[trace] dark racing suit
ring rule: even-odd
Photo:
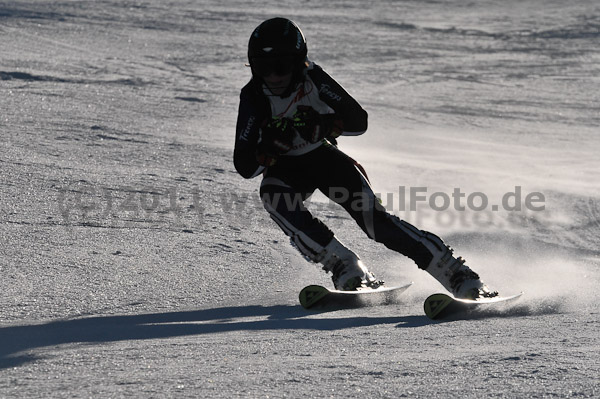
[[[357,166],[356,162],[326,139],[314,144],[306,141],[297,133],[294,138],[292,149],[279,157],[275,165],[265,168],[259,164],[256,158],[257,144],[261,138],[261,126],[274,117],[292,117],[300,104],[310,106],[322,114],[333,114],[343,122],[343,135],[360,135],[367,130],[367,113],[343,88],[318,66],[311,63],[308,68],[305,79],[289,97],[272,96],[266,87],[260,89],[255,81],[250,81],[241,91],[234,156],[235,169],[245,178],[251,178],[264,173],[260,191],[262,202],[272,218],[291,239],[304,255],[315,262],[320,262],[324,249],[332,239],[334,233],[306,209],[303,202],[317,189],[344,208],[370,238],[413,259],[420,268],[426,269],[431,262],[432,253],[423,243],[423,238],[429,234],[388,213],[375,196],[366,177]]]

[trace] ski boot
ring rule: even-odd
[[[334,237],[332,240],[324,249],[324,255],[320,261],[323,266],[323,270],[332,273],[332,280],[334,285],[337,290],[353,291],[360,287],[367,287],[376,288],[384,283],[381,281],[377,281],[373,275],[355,253],[350,250],[346,247]]]
[[[479,275],[465,264],[465,260],[461,257],[454,257],[452,248],[444,243],[441,239],[433,234],[429,233],[420,240],[429,248],[433,256],[429,265],[425,270],[435,278],[449,291],[457,298],[468,299],[488,298],[498,296],[498,292],[490,290],[480,279]]]

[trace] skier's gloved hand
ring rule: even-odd
[[[294,131],[290,119],[286,118],[274,118],[261,129],[261,137],[256,150],[256,158],[259,164],[265,166],[272,166],[276,163],[279,156],[287,152],[291,149],[294,136]]]
[[[292,118],[293,125],[296,130],[305,140],[311,143],[315,143],[329,137],[336,138],[340,136],[343,131],[343,124],[341,120],[336,118],[335,114],[321,114],[312,107],[304,105],[299,105],[296,112]]]

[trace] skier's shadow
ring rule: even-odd
[[[133,340],[154,339],[239,331],[296,330],[313,330],[328,331],[384,324],[398,324],[402,327],[416,327],[426,324],[423,316],[385,317],[360,317],[356,316],[339,318],[320,317],[316,318],[307,317],[314,313],[308,313],[298,306],[285,305],[265,306],[251,306],[228,307],[200,310],[134,315],[100,316],[68,320],[60,320],[37,324],[0,327],[0,369],[18,366],[36,360],[36,355],[23,353],[37,348],[76,343],[100,343]]]

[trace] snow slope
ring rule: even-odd
[[[597,397],[600,393],[598,284],[600,279],[599,100],[599,52],[600,6],[595,2],[525,1],[491,2],[381,1],[369,6],[359,1],[302,2],[178,1],[38,1],[0,1],[0,274],[0,397],[450,397]],[[365,165],[374,188],[391,212],[443,236],[493,288],[507,294],[525,290],[524,299],[510,309],[466,320],[431,322],[423,315],[422,300],[442,287],[405,258],[369,241],[351,219],[318,194],[308,204],[378,275],[390,283],[416,281],[399,304],[331,312],[306,312],[297,305],[296,293],[307,283],[329,283],[326,275],[302,259],[262,209],[257,192],[259,180],[245,180],[236,174],[231,161],[239,89],[250,79],[245,57],[249,33],[263,19],[281,15],[297,20],[308,39],[309,56],[342,83],[369,112],[370,130],[362,137],[342,138],[339,146]],[[439,205],[458,188],[465,211]],[[411,188],[426,197],[414,212],[409,209]],[[529,194],[539,194],[536,211],[523,206]],[[514,210],[517,189],[521,191],[521,210]],[[486,209],[476,210],[483,195],[490,201]]]

